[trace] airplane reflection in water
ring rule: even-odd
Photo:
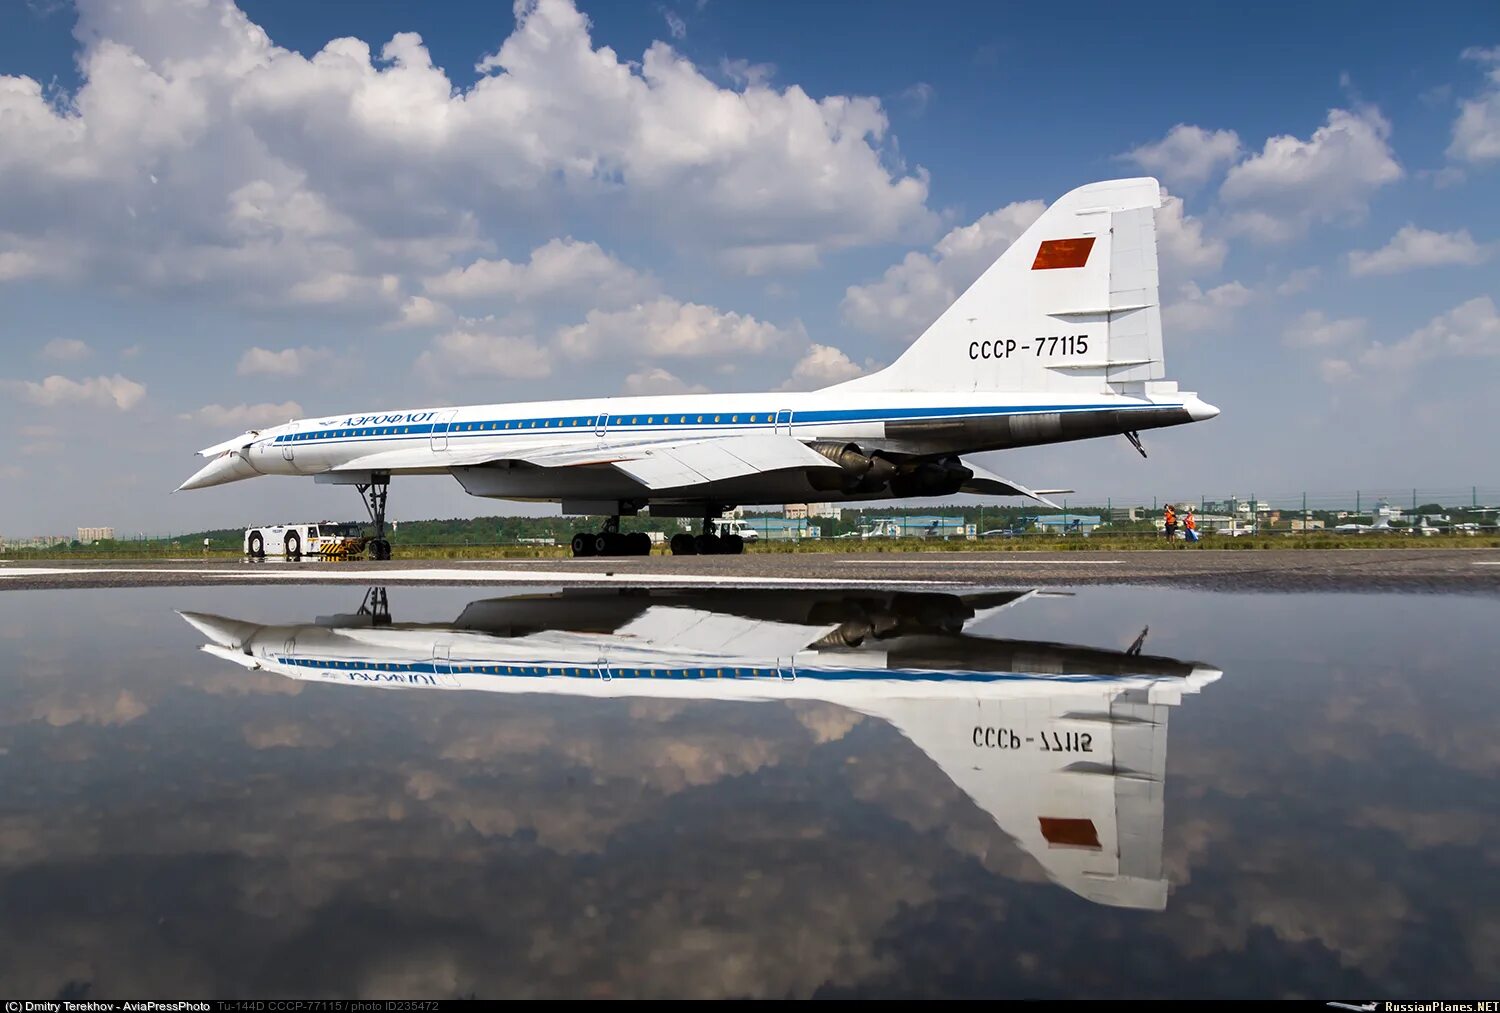
[[[999,638],[969,631],[988,617],[1047,592],[1012,591],[965,594],[808,590],[573,590],[474,601],[450,624],[393,623],[382,588],[372,588],[358,614],[322,617],[310,624],[267,626],[198,612],[180,613],[209,640],[202,650],[239,665],[301,680],[386,688],[729,701],[823,701],[887,721],[920,748],[1060,885],[1098,904],[1158,910],[1165,908],[1168,887],[1161,867],[1168,709],[1222,675],[1210,666],[1140,653],[1145,633],[1127,651]]]

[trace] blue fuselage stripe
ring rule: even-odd
[[[783,417],[778,423],[772,413],[679,413],[608,417],[607,433],[649,431],[664,433],[710,429],[754,430],[839,422],[864,423],[944,418],[982,418],[1024,414],[1102,411],[1125,411],[1181,408],[1174,404],[1075,404],[1067,405],[937,407],[816,410],[795,413],[790,422]],[[276,444],[363,442],[374,440],[398,440],[568,433],[574,434],[595,431],[600,417],[571,415],[520,419],[469,420],[455,423],[434,423],[330,428],[281,434],[273,438]]]
[[[367,676],[370,681],[403,681],[402,676],[421,675],[489,676],[519,678],[653,679],[703,680],[710,679],[754,680],[811,679],[826,681],[865,680],[933,681],[979,683],[1007,681],[1095,682],[1115,680],[1123,676],[1088,674],[1045,675],[1030,673],[941,671],[893,669],[861,669],[738,665],[690,666],[579,665],[550,662],[508,664],[462,660],[449,663],[429,662],[390,662],[273,656],[274,662],[291,667]]]

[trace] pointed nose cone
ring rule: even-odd
[[[241,648],[261,628],[258,624],[231,619],[213,614],[180,610],[178,614],[208,640],[219,646],[236,649]]]
[[[229,452],[215,458],[179,486],[176,491],[186,491],[210,487],[253,477],[259,474],[241,454],[236,452]]]
[[[1185,405],[1192,421],[1202,421],[1214,418],[1220,414],[1220,409],[1195,396]]]

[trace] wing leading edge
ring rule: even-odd
[[[682,487],[787,469],[838,468],[837,464],[788,435],[753,435],[593,447],[539,448],[497,454],[492,451],[444,453],[440,463],[449,467],[474,467],[496,464],[518,463],[545,468],[609,466],[650,490]],[[374,454],[344,462],[332,469],[336,473],[392,470],[407,467],[431,467],[435,462],[425,448],[417,452],[403,450]]]
[[[744,435],[591,447],[542,447],[512,450],[500,455],[491,450],[446,452],[438,462],[427,449],[387,451],[353,459],[331,468],[333,473],[359,473],[439,466],[458,468],[518,464],[541,468],[610,467],[648,490],[674,489],[758,474],[797,469],[837,469],[840,465],[793,437],[784,435]],[[1027,497],[1055,509],[1058,505],[1041,492],[993,473],[969,460],[962,465],[974,473],[960,491],[974,494]]]

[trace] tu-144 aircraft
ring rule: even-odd
[[[251,431],[198,452],[210,461],[179,488],[198,489],[265,475],[313,476],[316,482],[357,487],[376,525],[372,554],[388,559],[384,528],[388,482],[395,475],[452,475],[473,496],[560,503],[564,513],[607,517],[601,532],[581,532],[572,540],[575,555],[622,555],[649,552],[646,536],[619,533],[619,518],[646,509],[654,516],[702,518],[702,534],[674,537],[674,554],[742,552],[741,539],[716,535],[711,521],[729,507],[814,500],[844,502],[966,493],[1030,497],[1052,506],[1045,493],[992,473],[964,455],[1123,434],[1142,452],[1139,431],[1211,419],[1219,410],[1165,378],[1154,215],[1161,195],[1156,179],[1138,178],[1088,184],[1060,198],[892,364],[877,372],[815,391],[606,398],[338,414]]]
[[[393,622],[383,588],[371,588],[360,611],[299,624],[265,625],[197,611],[180,614],[207,639],[203,651],[239,666],[311,683],[401,691],[472,691],[610,700],[652,699],[754,703],[819,700],[888,722],[922,751],[1058,883],[1093,903],[1161,911],[1169,893],[1162,861],[1169,712],[1223,675],[1211,665],[1142,653],[1146,630],[1125,650],[992,636],[981,628],[1017,605],[1047,594],[1035,590],[989,591],[964,595],[859,590],[575,589],[474,601],[451,623]]]

